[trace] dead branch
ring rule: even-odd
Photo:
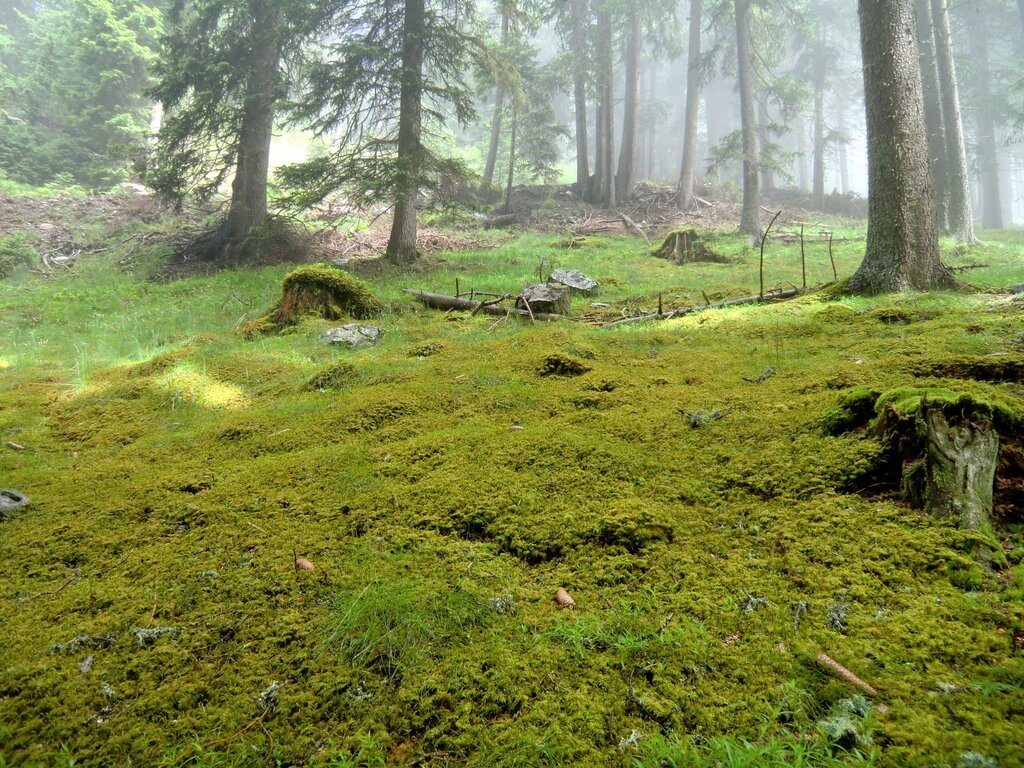
[[[531,317],[531,313],[527,311],[500,305],[494,301],[476,302],[461,298],[426,292],[414,289],[404,289],[404,293],[409,294],[426,306],[441,310],[463,310],[501,316],[515,315],[527,318]],[[533,320],[549,321],[569,319],[561,315],[533,312],[532,316]],[[505,295],[502,300],[512,297]]]
[[[766,302],[792,298],[804,292],[800,289],[790,288],[742,298],[734,299],[698,306],[684,307],[665,314],[657,314],[653,313],[637,317],[631,317],[605,324],[601,327],[609,327],[640,322],[653,319],[665,320],[711,309],[721,308]]]

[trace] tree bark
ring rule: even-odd
[[[837,144],[840,185],[840,190],[843,195],[849,194],[851,188],[850,183],[847,143],[845,140],[845,132],[847,126],[845,112],[845,102],[840,98],[836,113],[837,129],[843,137]]]
[[[859,0],[869,164],[869,220],[865,258],[850,282],[850,290],[859,293],[877,293],[911,289],[928,290],[950,284],[951,279],[940,258],[923,110],[923,95],[912,0]]]
[[[700,37],[701,15],[703,11],[703,0],[690,0],[690,16],[689,47],[686,60],[686,122],[683,128],[683,164],[679,174],[679,188],[676,198],[676,203],[680,211],[688,211],[693,205],[693,184],[696,177],[697,155],[697,113],[700,103]]]
[[[766,195],[772,194],[775,189],[775,171],[763,160],[770,154],[771,136],[771,119],[767,109],[762,101],[757,101],[757,107],[759,128],[760,154],[762,161],[759,165],[761,180],[761,191]]]
[[[588,152],[587,107],[586,90],[587,70],[584,57],[586,49],[584,35],[587,0],[574,0],[572,8],[573,28],[571,34],[574,59],[573,87],[575,112],[576,146],[576,193],[581,199],[590,200],[592,196]]]
[[[629,28],[624,58],[625,64],[624,103],[622,136],[616,175],[616,199],[621,202],[629,200],[632,196],[635,180],[635,167],[639,110],[640,33],[640,19],[637,10],[632,5],[628,15]]]
[[[505,83],[499,78],[496,88],[494,109],[490,134],[490,141],[486,159],[483,179],[480,189],[480,194],[486,198],[491,197],[498,152],[499,148],[505,95]],[[503,48],[507,47],[509,40],[510,21],[507,11],[503,9],[501,19],[501,44]]]
[[[416,209],[422,149],[421,139],[425,18],[424,0],[405,0],[402,48],[398,145],[398,169],[395,193],[396,199],[394,218],[386,253],[386,260],[398,265],[414,263],[418,256],[416,247],[417,233]]]
[[[1022,32],[1024,32],[1024,0],[1017,0],[1017,1],[1022,28]]]
[[[511,124],[508,169],[504,202],[502,209],[505,214],[512,214],[512,195],[516,164],[516,158],[518,123],[518,103],[514,98],[512,106],[512,120]]]
[[[799,189],[803,192],[807,192],[810,188],[807,155],[807,127],[804,117],[799,117],[796,122],[795,132],[796,140],[797,181]]]
[[[816,69],[814,89],[814,125],[812,187],[812,203],[814,208],[820,211],[824,209],[825,190],[824,185],[825,168],[824,153],[825,149],[824,126],[824,79],[823,74],[819,69],[822,64],[817,64]]]
[[[610,5],[609,0],[605,0],[598,7],[597,18],[599,37],[597,56],[597,65],[599,89],[598,112],[596,123],[596,143],[595,174],[593,193],[593,202],[609,208],[615,206],[614,129],[614,75],[612,57],[612,35]]]
[[[737,36],[738,78],[740,99],[743,158],[743,203],[740,226],[740,230],[745,234],[760,235],[761,231],[759,208],[760,204],[758,178],[758,155],[755,108],[753,88],[753,71],[750,46],[749,19],[750,0],[735,0],[734,4]]]
[[[938,68],[935,53],[932,14],[929,0],[915,0],[917,38],[920,52],[920,65],[922,76],[925,116],[931,172],[936,191],[936,221],[940,232],[949,233],[948,211],[949,191],[946,162],[946,134],[944,125]]]
[[[972,56],[976,70],[974,107],[976,118],[976,137],[978,145],[978,170],[981,182],[981,203],[983,227],[987,229],[1002,229],[1003,217],[998,162],[998,146],[990,85],[990,67],[986,29],[981,24],[984,18],[980,13],[978,22],[969,26],[969,37]]]
[[[687,211],[692,207],[696,170],[696,159],[700,81],[701,36],[703,0],[690,0],[686,106],[685,110],[684,143],[681,170],[677,194],[677,206],[680,210]]]
[[[268,214],[267,197],[270,151],[276,102],[279,96],[281,47],[280,27],[282,22],[281,12],[274,8],[273,2],[257,1],[249,5],[253,20],[252,35],[252,65],[247,82],[230,205],[223,232],[229,246],[242,240],[255,228],[264,225]]]
[[[947,0],[931,0],[932,20],[935,33],[935,53],[938,69],[946,144],[946,159],[948,190],[947,214],[950,234],[959,241],[965,243],[976,242],[973,214],[970,203],[970,186],[959,99],[959,89],[952,46]]]

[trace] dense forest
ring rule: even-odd
[[[0,737],[0,766],[406,766],[901,766],[983,768],[1024,764],[1024,0],[0,0]]]

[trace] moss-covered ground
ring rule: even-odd
[[[33,502],[0,527],[0,766],[590,766],[777,765],[1024,766],[1024,650],[1013,645],[1024,627],[1024,544],[1019,509],[997,523],[1006,564],[993,568],[973,561],[973,536],[911,510],[886,488],[865,487],[881,447],[864,431],[833,435],[823,425],[849,392],[935,386],[1023,409],[1021,379],[964,380],[964,362],[995,355],[1017,360],[1024,345],[1024,302],[985,292],[831,299],[816,294],[781,304],[710,311],[671,321],[605,328],[446,315],[403,300],[400,289],[515,291],[532,275],[564,265],[602,279],[605,310],[744,295],[758,292],[755,251],[734,236],[715,242],[733,263],[677,266],[657,259],[637,240],[598,241],[568,251],[551,236],[529,235],[493,251],[431,257],[412,271],[362,270],[362,277],[384,302],[385,341],[371,350],[339,351],[318,340],[327,320],[306,321],[284,334],[245,340],[236,329],[265,312],[279,296],[285,266],[159,283],[148,280],[138,257],[126,268],[115,251],[48,281],[22,271],[0,285],[0,437],[25,449],[0,447],[0,486],[22,490]],[[1024,276],[1023,239],[998,232],[971,253],[946,248],[948,262],[988,264],[963,275],[978,285],[1004,287]],[[800,283],[799,247],[772,244],[765,263],[770,285]],[[879,690],[873,697],[824,673],[813,661],[823,652]],[[864,244],[855,240],[835,246],[840,277],[855,269]],[[809,247],[811,284],[832,278],[826,251]],[[572,593],[577,610],[560,610],[553,597],[560,586]],[[317,569],[296,569],[296,554]]]

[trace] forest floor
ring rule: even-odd
[[[822,425],[852,388],[944,387],[995,402],[1024,422],[1024,300],[1007,289],[1024,280],[1024,232],[985,232],[978,247],[942,246],[972,290],[862,298],[821,290],[786,302],[706,311],[673,320],[601,327],[615,317],[758,293],[758,249],[734,233],[706,233],[728,263],[679,265],[656,257],[639,236],[436,231],[467,249],[431,254],[404,271],[363,259],[347,264],[385,304],[383,342],[367,350],[340,350],[321,341],[327,320],[307,320],[284,333],[249,340],[238,331],[274,304],[291,263],[168,276],[169,243],[182,223],[164,212],[100,215],[68,208],[55,221],[85,245],[72,263],[28,261],[0,283],[0,484],[32,499],[0,525],[0,766],[637,766],[1024,766],[1024,526],[1018,486],[997,493],[996,554],[988,564],[974,558],[980,536],[910,508],[881,476],[881,442],[867,430],[832,436]],[[558,267],[579,269],[601,282],[601,295],[574,299],[575,322],[538,323],[427,310],[402,290],[511,292]],[[834,279],[823,230],[833,233],[838,277],[850,276],[863,254],[863,224],[826,219],[805,246],[809,286]],[[803,283],[793,223],[765,249],[766,288]],[[24,237],[6,225],[0,253],[45,248],[33,223]],[[824,653],[878,690],[873,696],[821,669]],[[571,593],[576,609],[559,608],[557,589]]]

